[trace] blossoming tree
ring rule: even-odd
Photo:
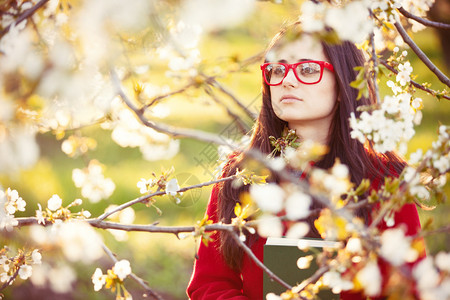
[[[106,255],[112,261],[106,271],[100,265],[90,270],[93,291],[110,288],[119,299],[133,297],[125,286],[129,277],[138,283],[147,296],[161,299],[156,287],[145,281],[147,273],[133,274],[133,257],[123,258],[121,253],[112,254],[102,234],[108,229],[119,240],[127,239],[125,232],[135,231],[174,234],[180,238],[194,237],[206,243],[212,231],[223,230],[231,232],[241,247],[250,255],[243,232],[258,233],[263,236],[280,236],[282,229],[278,212],[285,210],[289,220],[295,221],[310,215],[309,205],[314,197],[325,205],[315,225],[324,238],[340,241],[339,245],[311,278],[297,286],[289,286],[258,261],[259,266],[289,291],[281,295],[268,294],[270,299],[305,299],[322,285],[337,293],[347,289],[359,289],[369,296],[379,294],[381,287],[381,272],[374,259],[381,256],[395,269],[418,258],[418,238],[450,230],[448,222],[441,227],[425,224],[420,236],[409,237],[399,228],[386,229],[379,238],[372,227],[363,226],[351,212],[358,206],[379,201],[381,209],[373,224],[384,219],[389,224],[396,209],[406,203],[443,205],[450,166],[450,127],[440,123],[437,138],[428,149],[420,149],[410,155],[409,165],[397,179],[386,182],[379,192],[363,197],[370,184],[364,181],[359,187],[351,187],[347,167],[338,162],[329,170],[311,169],[311,178],[308,183],[292,180],[285,186],[265,182],[265,177],[249,167],[230,177],[217,178],[183,186],[172,168],[157,174],[155,169],[134,184],[142,195],[134,199],[122,199],[115,205],[108,205],[118,183],[103,174],[109,165],[91,157],[101,140],[98,130],[105,130],[119,147],[139,148],[143,160],[156,161],[174,158],[183,148],[181,139],[192,139],[219,146],[219,158],[224,158],[227,152],[245,147],[246,135],[239,134],[230,139],[211,132],[180,126],[178,120],[171,120],[167,103],[186,97],[193,101],[214,103],[226,110],[238,132],[245,132],[249,129],[242,116],[254,118],[255,112],[223,83],[227,75],[248,72],[262,58],[260,53],[245,58],[233,57],[224,64],[210,62],[202,56],[199,46],[201,38],[220,33],[251,18],[264,18],[264,30],[280,26],[283,18],[260,16],[259,8],[275,10],[286,8],[292,18],[301,18],[303,29],[330,41],[349,40],[357,44],[370,58],[352,85],[363,95],[368,93],[368,81],[374,84],[378,103],[376,107],[369,107],[358,117],[351,115],[352,137],[363,143],[370,140],[380,152],[396,150],[403,154],[408,153],[408,145],[422,119],[423,97],[428,97],[448,106],[450,80],[420,49],[408,33],[430,27],[450,30],[450,25],[427,20],[425,16],[433,2],[429,0],[276,1],[269,3],[250,0],[137,1],[109,0],[87,1],[45,0],[7,0],[0,3],[0,172],[12,177],[38,163],[42,157],[43,139],[60,141],[61,151],[70,158],[83,158],[86,165],[74,167],[71,176],[83,199],[75,199],[68,204],[55,190],[49,194],[46,202],[31,206],[19,195],[22,191],[6,186],[0,190],[0,232],[2,239],[0,254],[0,297],[41,269],[33,284],[43,286],[42,278],[46,276],[53,291],[63,293],[71,290],[77,274],[71,266],[81,263],[96,265]],[[136,205],[143,204],[160,213],[158,198],[167,195],[177,205],[182,205],[185,193],[227,180],[251,186],[247,203],[238,204],[231,224],[212,224],[207,218],[185,226],[161,226],[157,224],[134,224]],[[450,253],[443,251],[422,260],[407,278],[415,283],[422,299],[448,299],[450,295]],[[302,169],[314,158],[323,154],[323,147],[306,142],[298,146],[293,132],[286,132],[282,140],[273,140],[273,145],[282,155],[275,158],[249,152],[259,166],[283,176],[285,167]],[[440,82],[441,88],[418,82],[411,63],[407,58],[416,55]],[[287,234],[294,237],[302,237],[309,229],[306,223],[298,222]],[[349,262],[358,263],[358,271],[350,276],[345,272]],[[85,203],[101,206],[101,214],[92,214]],[[21,228],[27,228],[28,241],[16,238]],[[65,263],[56,262],[50,253],[61,253]],[[400,289],[402,282],[392,282],[389,287],[393,291]],[[261,212],[259,219],[250,218],[255,209]],[[308,261],[299,261],[299,266],[308,267]],[[381,89],[388,91],[383,97]]]

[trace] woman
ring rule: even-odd
[[[398,175],[406,164],[393,153],[376,154],[370,144],[365,146],[350,137],[349,117],[352,112],[358,116],[357,106],[374,104],[375,99],[372,92],[368,98],[356,100],[358,91],[349,86],[356,76],[355,67],[364,65],[364,55],[349,41],[335,46],[319,41],[309,34],[300,34],[297,23],[283,30],[275,37],[266,53],[266,61],[261,67],[263,74],[263,83],[262,108],[254,128],[252,139],[249,147],[270,154],[273,149],[269,141],[269,136],[280,138],[284,128],[294,129],[300,140],[311,140],[327,145],[329,151],[315,166],[323,168],[330,168],[337,158],[349,168],[352,182],[358,185],[364,177],[372,179],[372,188],[377,188],[384,177]],[[262,271],[246,256],[229,235],[223,232],[212,235],[214,241],[207,246],[201,243],[191,280],[187,292],[191,299],[263,299],[262,290]],[[216,185],[213,189],[206,213],[215,222],[220,220],[229,223],[234,216],[234,208],[239,199],[239,194],[249,187],[235,188],[229,181]],[[415,205],[406,205],[395,215],[396,225],[406,224],[408,235],[414,235],[421,228]],[[247,243],[258,258],[262,260],[265,239],[254,235],[248,235]],[[234,174],[242,163],[243,155],[235,154],[224,168],[223,177]],[[368,207],[359,209],[356,213],[368,223],[371,221]],[[364,299],[362,295],[349,293],[341,295],[344,299]],[[312,230],[308,236],[314,237],[318,235],[312,224],[313,220],[309,220]],[[380,223],[379,228],[384,229],[387,225]]]

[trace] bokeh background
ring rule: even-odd
[[[180,186],[210,181],[217,165],[217,146],[190,139],[181,139],[180,151],[173,159],[154,162],[145,161],[137,148],[121,148],[111,138],[111,132],[96,125],[82,129],[82,135],[95,137],[98,146],[84,157],[69,158],[60,150],[63,139],[57,140],[51,132],[37,135],[42,158],[32,168],[12,174],[0,176],[1,186],[15,188],[27,203],[26,211],[15,216],[33,216],[38,203],[44,205],[53,194],[59,194],[65,205],[82,196],[72,181],[72,169],[85,167],[85,160],[95,158],[106,166],[105,175],[115,182],[116,188],[111,198],[95,203],[84,201],[83,207],[91,212],[93,216],[98,216],[111,204],[120,204],[141,195],[135,184],[142,178],[150,178],[152,172],[159,174],[173,166]],[[231,27],[213,30],[203,36],[199,47],[204,65],[217,74],[222,74],[216,79],[255,113],[260,105],[260,78],[259,59],[242,70],[237,63],[261,52],[273,36],[285,22],[296,20],[299,13],[299,1],[285,1],[281,4],[258,0],[255,8],[245,21]],[[166,299],[186,299],[185,289],[189,281],[198,242],[191,238],[181,239],[169,234],[129,233],[127,241],[118,241],[109,232],[98,230],[103,235],[106,245],[121,258],[130,260],[133,272],[147,281],[152,288]],[[224,94],[217,94],[225,106],[216,104],[204,91],[190,89],[185,93],[162,100],[171,113],[162,121],[178,126],[201,129],[226,137],[238,138],[235,121],[227,113],[225,107],[239,115],[249,129],[253,122]],[[71,293],[57,294],[49,286],[37,287],[29,281],[18,280],[5,291],[5,299],[111,299],[115,296],[109,291],[94,292],[90,277],[98,265],[105,270],[113,264],[106,256],[95,264],[87,265],[81,264],[69,265],[77,275]],[[160,225],[191,225],[202,219],[211,187],[186,192],[179,206],[166,196],[158,198],[156,205],[164,212],[160,216],[155,209],[139,204],[134,206],[136,214],[135,224],[150,224],[158,221]],[[424,103],[422,124],[416,128],[416,134],[409,144],[408,154],[420,148],[426,150],[436,138],[439,124],[450,124],[450,100],[438,101],[429,95],[419,91]],[[450,70],[445,65],[440,38],[435,29],[426,29],[413,35],[414,39],[433,62],[448,75]],[[166,68],[157,58],[143,55],[134,59],[142,64],[150,64],[149,71],[141,75],[140,80],[159,87],[167,85],[175,89],[176,83],[165,76]],[[417,82],[430,82],[433,88],[442,90],[443,86],[412,52],[408,51]],[[436,227],[449,221],[450,205],[444,204],[433,210],[419,210],[422,224],[431,220]],[[450,248],[450,238],[447,232],[426,237],[428,252],[433,253]],[[29,228],[25,228],[8,233],[1,233],[0,238],[10,245],[20,246],[30,244],[27,235]],[[142,290],[131,280],[127,278],[126,285],[137,300],[142,298]],[[48,259],[54,262],[65,260],[59,252],[49,252],[51,257],[43,250],[43,261]],[[381,95],[390,92],[381,82]],[[62,272],[59,280],[68,280]],[[179,5],[178,1],[173,1],[174,6]],[[430,206],[437,204],[430,201]]]

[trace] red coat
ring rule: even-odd
[[[232,270],[223,260],[222,255],[218,249],[219,244],[217,232],[212,236],[213,240],[206,246],[201,242],[198,253],[198,259],[195,261],[193,273],[187,291],[190,299],[211,299],[216,300],[225,299],[242,300],[255,299],[259,300],[263,298],[262,284],[263,280],[263,271],[245,254],[241,273]],[[417,210],[414,204],[408,204],[395,214],[396,227],[400,224],[405,224],[407,228],[406,235],[415,235],[420,229],[420,223]],[[217,222],[217,188],[214,186],[207,208],[206,214],[215,222]],[[252,246],[252,250],[258,259],[263,260],[263,247],[266,241],[266,238],[259,238],[256,243]],[[341,299],[367,299],[360,294],[341,293]],[[384,222],[380,222],[378,228],[382,230],[387,227]],[[387,271],[381,266],[382,274]]]

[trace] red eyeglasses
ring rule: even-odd
[[[333,72],[334,72],[334,68],[330,63],[322,61],[302,61],[298,63],[293,64],[279,63],[265,63],[261,65],[262,74],[265,81],[269,86],[273,86],[280,85],[289,72],[289,69],[292,69],[298,81],[304,84],[316,84],[321,81],[323,73],[323,69],[326,68]]]

